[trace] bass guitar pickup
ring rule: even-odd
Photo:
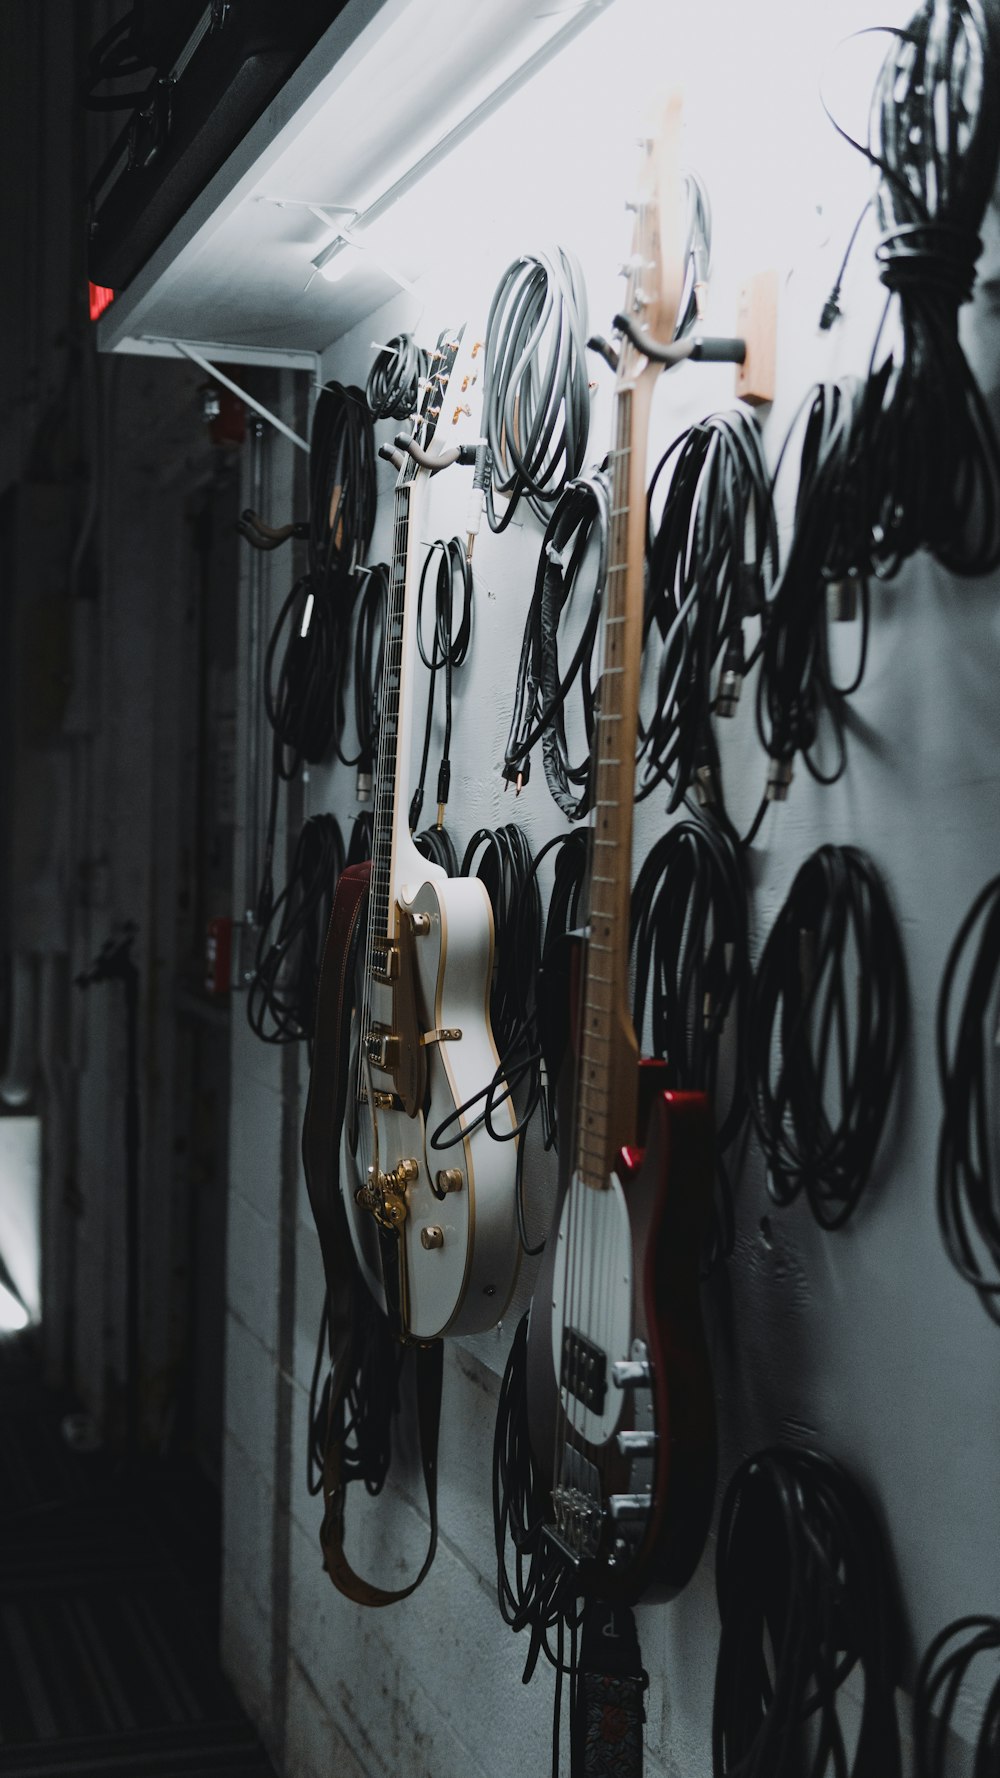
[[[373,1067],[385,1072],[394,1073],[398,1069],[400,1060],[400,1039],[388,1026],[375,1023],[365,1038],[365,1047],[368,1060]]]

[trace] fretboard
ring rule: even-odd
[[[632,824],[642,629],[645,528],[645,445],[648,409],[647,384],[621,385],[615,400],[615,441],[611,460],[611,501],[601,680],[594,746],[595,793],[592,838],[589,933],[581,998],[576,1143],[577,1169],[589,1186],[605,1187],[620,1147],[637,1144],[637,1044],[629,1006],[628,978]]]
[[[392,846],[398,793],[397,778],[401,682],[402,678],[406,580],[411,491],[411,483],[398,484],[395,493],[393,546],[385,634],[373,820],[373,849],[369,928],[370,935],[392,937],[394,925],[392,871]]]

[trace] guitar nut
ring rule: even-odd
[[[439,1226],[431,1225],[423,1228],[420,1235],[421,1245],[426,1250],[440,1249],[444,1243],[443,1231]]]

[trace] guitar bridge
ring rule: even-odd
[[[601,1502],[601,1479],[596,1467],[573,1446],[566,1446],[561,1454],[560,1479],[551,1491],[556,1525],[548,1528],[550,1535],[574,1562],[597,1556],[605,1517]]]

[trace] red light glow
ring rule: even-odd
[[[113,301],[115,294],[112,289],[96,285],[89,281],[89,314],[92,322],[96,322]]]

